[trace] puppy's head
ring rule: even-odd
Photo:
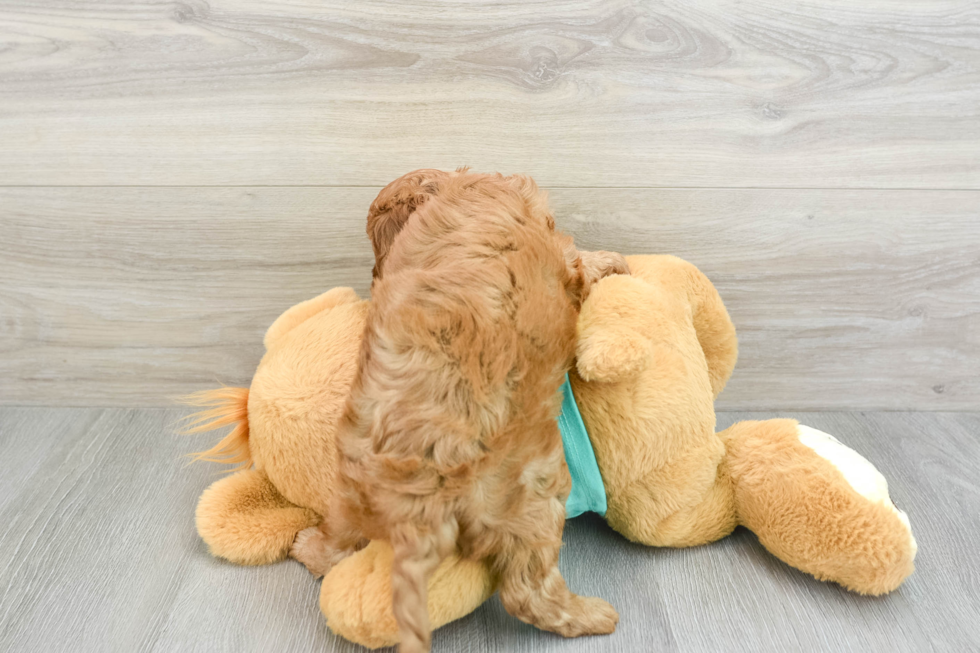
[[[370,207],[367,222],[367,232],[371,241],[375,256],[375,265],[373,271],[373,279],[382,277],[384,262],[395,239],[414,212],[430,198],[438,195],[440,187],[450,178],[467,170],[461,167],[454,173],[431,169],[422,169],[411,172],[388,184],[379,194]]]

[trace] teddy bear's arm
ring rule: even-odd
[[[577,369],[580,376],[587,381],[613,382],[629,378],[644,368],[648,364],[653,345],[652,341],[645,333],[649,320],[648,314],[654,303],[651,294],[653,290],[646,282],[630,276],[614,275],[603,279],[593,285],[589,296],[583,304],[578,321]]]
[[[319,518],[313,511],[292,504],[280,494],[261,470],[251,469],[234,473],[217,481],[207,488],[200,497],[196,512],[197,530],[213,555],[244,565],[261,565],[284,559],[297,533],[302,530],[319,522]]]

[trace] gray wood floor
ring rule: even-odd
[[[172,425],[182,412],[174,409],[0,408],[0,446],[4,459],[0,498],[0,651],[258,651],[355,651],[359,648],[330,634],[317,609],[318,584],[296,562],[258,568],[239,568],[210,557],[193,529],[193,511],[197,496],[216,475],[216,466],[186,465],[180,457],[202,443],[173,435]],[[840,437],[872,460],[889,479],[893,498],[910,516],[920,546],[916,572],[895,594],[880,598],[862,598],[789,569],[766,553],[751,534],[741,529],[724,541],[696,549],[664,551],[630,544],[596,518],[584,517],[568,523],[561,565],[572,588],[609,598],[622,613],[619,629],[614,636],[567,641],[535,630],[507,616],[495,598],[473,614],[436,632],[436,651],[980,651],[980,566],[975,547],[980,538],[980,490],[975,467],[980,455],[980,415],[965,413],[806,413],[802,421]],[[727,413],[719,416],[719,429],[738,419],[766,417],[773,413]]]

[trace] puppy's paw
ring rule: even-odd
[[[607,276],[618,274],[629,274],[629,268],[625,258],[619,253],[603,251],[579,251],[584,272],[589,282],[593,283]]]
[[[601,598],[576,596],[573,608],[573,616],[558,633],[566,637],[575,637],[587,635],[597,635],[613,633],[619,620],[618,612],[613,606]]]
[[[290,549],[289,555],[303,564],[317,578],[325,576],[334,565],[332,554],[333,550],[325,534],[317,527],[309,527],[298,533]]]

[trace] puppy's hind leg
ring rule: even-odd
[[[399,628],[400,642],[399,653],[428,653],[431,645],[431,628],[428,611],[427,592],[429,578],[443,559],[454,551],[458,535],[458,525],[455,519],[449,519],[436,529],[409,523],[398,524],[391,530],[391,542],[394,553],[392,573],[393,612]]]
[[[318,578],[325,576],[335,565],[362,547],[354,546],[349,547],[339,546],[331,540],[330,536],[319,526],[303,529],[298,533],[289,551],[289,555],[306,566],[309,572]]]
[[[290,548],[289,555],[303,564],[316,577],[323,577],[340,561],[367,545],[367,540],[363,539],[359,533],[352,529],[343,517],[343,513],[338,501],[334,499],[330,513],[318,526],[306,528],[298,533]]]
[[[554,506],[561,510],[561,518],[557,520],[559,527],[552,543],[543,544],[525,541],[497,557],[497,565],[501,574],[500,597],[505,609],[512,615],[536,627],[568,637],[613,633],[620,617],[614,607],[600,598],[579,596],[569,590],[557,566],[563,524],[564,504],[552,499]]]

